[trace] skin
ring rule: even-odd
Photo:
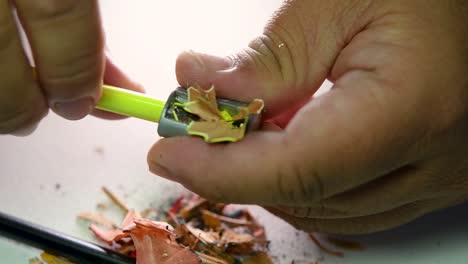
[[[344,234],[370,233],[389,229],[408,222],[427,213],[465,201],[468,193],[468,3],[458,0],[416,0],[412,1],[394,0],[292,0],[286,2],[273,16],[262,35],[252,41],[246,49],[228,57],[218,57],[192,52],[184,52],[178,57],[176,70],[179,83],[184,86],[197,84],[207,88],[214,83],[218,96],[247,101],[261,97],[266,103],[266,123],[262,130],[249,134],[243,141],[232,144],[206,144],[200,138],[182,137],[162,139],[153,146],[148,155],[150,171],[181,184],[206,198],[224,202],[258,204],[302,230]],[[318,97],[312,96],[326,78],[334,84],[330,92]]]
[[[227,57],[217,57],[191,52],[182,53],[177,60],[177,77],[181,85],[197,84],[207,88],[214,83],[220,96],[245,101],[260,97],[266,101],[265,124],[262,130],[250,134],[240,143],[210,145],[195,137],[168,138],[158,141],[150,151],[148,160],[151,171],[163,177],[179,182],[191,190],[209,199],[226,202],[260,204],[298,228],[308,231],[348,234],[376,232],[400,225],[432,211],[462,202],[468,195],[468,44],[468,4],[461,0],[385,0],[298,0],[288,1],[274,14],[263,35],[252,41],[245,50]],[[0,2],[0,134],[27,134],[47,113],[49,108],[65,118],[76,120],[90,113],[100,93],[102,82],[138,90],[143,89],[130,79],[105,56],[103,34],[96,0],[17,0]],[[12,3],[16,9],[32,48],[35,72],[26,58],[11,11]],[[334,83],[333,90],[319,97],[312,96],[326,78]]]
[[[129,79],[118,67],[105,57],[104,46],[104,38],[97,1],[93,0],[16,0],[14,1],[1,1],[0,10],[0,134],[26,135],[32,132],[40,120],[47,115],[49,108],[58,114],[68,119],[73,120],[81,119],[93,111],[94,106],[101,93],[101,87],[103,80],[108,83],[138,91],[143,91],[140,85]],[[16,9],[21,24],[25,31],[31,47],[35,70],[31,65],[22,47],[21,41],[13,15],[12,9]],[[114,119],[118,116],[96,112],[96,115]]]

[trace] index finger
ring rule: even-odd
[[[78,119],[83,117],[93,109],[94,104],[99,97],[104,65],[103,37],[97,0],[50,0],[46,1],[28,0],[16,0],[15,2],[21,22],[24,27],[33,52],[39,82],[47,97],[51,108],[59,114],[69,119]]]

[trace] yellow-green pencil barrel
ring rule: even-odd
[[[107,85],[103,85],[103,90],[101,98],[97,103],[96,108],[110,112],[146,120],[153,122],[159,122],[165,103],[165,102],[149,97],[147,95],[119,88]]]

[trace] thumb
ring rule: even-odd
[[[214,85],[218,97],[248,102],[256,98],[262,98],[265,102],[266,107],[265,112],[268,117],[272,117],[282,112],[290,106],[295,105],[305,97],[310,97],[320,85],[302,85],[297,87],[295,76],[289,77],[285,77],[285,75],[293,75],[290,71],[283,73],[277,62],[273,61],[277,57],[265,57],[259,53],[250,54],[245,50],[234,55],[227,57],[218,57],[192,51],[187,51],[180,54],[177,60],[176,69],[177,77],[181,86],[188,87],[194,85],[204,88],[208,88]],[[271,60],[271,62],[261,63],[260,60]],[[324,76],[318,77],[323,80]]]
[[[265,102],[265,109],[268,117],[274,116],[289,107],[303,101],[306,96],[310,97],[320,86],[326,78],[330,68],[340,48],[337,41],[337,36],[342,34],[339,29],[334,30],[320,25],[330,24],[325,16],[313,16],[318,10],[311,11],[310,6],[305,13],[302,1],[287,1],[288,3],[275,14],[274,19],[266,26],[262,35],[256,38],[243,50],[235,54],[224,57],[219,57],[192,51],[187,51],[180,54],[176,63],[176,73],[179,84],[185,87],[196,85],[207,88],[214,84],[217,94],[221,97],[243,101],[250,101],[255,98],[262,98]],[[319,37],[320,41],[309,41]]]

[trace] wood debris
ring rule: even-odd
[[[130,210],[128,206],[118,197],[106,187],[104,186],[103,185],[102,190],[111,200],[113,202],[120,208],[125,212],[127,212]]]
[[[264,227],[257,222],[247,210],[241,209],[232,210],[232,207],[221,203],[214,203],[195,195],[182,196],[175,200],[169,208],[164,209],[166,216],[162,222],[147,217],[157,211],[153,208],[143,210],[141,213],[129,208],[121,199],[107,188],[103,187],[104,192],[116,205],[127,213],[119,227],[103,215],[87,212],[79,214],[78,217],[92,222],[89,227],[96,237],[109,248],[119,253],[136,258],[137,264],[150,264],[154,263],[173,264],[183,263],[192,264],[204,263],[209,264],[270,264],[274,262],[268,253],[269,242],[266,238]],[[45,253],[41,253],[41,258],[30,259],[29,264],[71,264],[68,260]],[[360,250],[364,248],[361,243],[330,237],[325,237],[327,242],[341,248]],[[327,247],[313,234],[308,234],[313,242],[323,251],[333,256],[344,257],[344,253]],[[320,260],[295,260],[291,263],[302,263],[313,264],[321,262]]]
[[[180,263],[235,264],[253,263],[268,264],[273,263],[267,252],[268,246],[263,226],[257,223],[247,210],[241,210],[233,214],[225,210],[226,204],[213,203],[192,194],[190,197],[182,196],[173,203],[166,211],[166,217],[163,222],[143,218],[139,212],[129,209],[127,215],[118,228],[113,228],[91,224],[90,229],[99,240],[115,251],[126,255],[136,257],[137,264],[160,263],[175,264]],[[129,208],[113,193],[112,200],[117,204],[121,203],[121,208]]]
[[[83,212],[76,216],[80,219],[86,220],[103,226],[109,228],[116,228],[117,226],[114,222],[110,220],[101,214],[99,214],[88,212]]]

